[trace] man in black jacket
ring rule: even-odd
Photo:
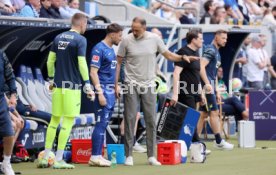
[[[0,135],[3,139],[3,145],[4,149],[3,154],[3,162],[1,168],[2,171],[7,175],[14,175],[14,172],[11,165],[10,161],[13,147],[14,143],[14,132],[9,114],[8,107],[6,100],[4,96],[5,91],[4,87],[6,83],[9,87],[10,92],[11,96],[10,99],[10,103],[15,103],[16,105],[17,93],[15,83],[15,76],[14,76],[12,67],[3,51],[0,50]]]
[[[40,17],[47,18],[58,19],[62,19],[61,15],[60,14],[59,9],[61,5],[61,0],[41,0],[42,6],[40,12]]]

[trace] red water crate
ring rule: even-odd
[[[77,163],[88,163],[89,160],[92,153],[92,144],[91,139],[73,139],[72,141],[71,139],[72,149],[72,162]],[[102,155],[104,155],[104,150],[103,148]]]
[[[164,165],[171,165],[180,164],[181,162],[181,145],[180,143],[176,143],[172,142],[174,143],[159,143],[157,147],[157,154],[158,154],[157,158],[160,163]]]
[[[75,140],[71,140],[72,148],[72,162],[77,163],[88,163],[89,160],[92,152],[92,144],[91,139],[73,139]]]

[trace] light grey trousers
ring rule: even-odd
[[[131,156],[132,156],[133,146],[133,141],[135,122],[136,121],[137,107],[140,103],[142,108],[142,112],[144,113],[144,117],[146,126],[146,136],[147,152],[147,156],[150,157],[155,155],[156,137],[156,127],[155,123],[156,117],[156,95],[154,92],[154,87],[150,87],[146,88],[142,87],[138,87],[137,85],[124,84],[126,85],[124,93],[124,113],[125,145],[125,149],[126,157]]]

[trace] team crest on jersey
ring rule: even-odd
[[[115,60],[113,60],[111,64],[111,69],[115,69],[116,67],[117,61]]]
[[[63,41],[59,41],[58,44],[58,49],[61,50],[65,50],[69,44],[70,42]]]
[[[92,60],[92,61],[97,63],[98,62],[99,62],[100,57],[97,55],[93,55]]]

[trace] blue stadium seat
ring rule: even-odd
[[[96,123],[95,120],[95,116],[92,112],[91,114],[85,114],[87,119],[87,125],[95,124]]]
[[[80,126],[81,124],[82,118],[81,120],[80,116],[78,116],[75,118],[75,121],[74,125],[76,126]]]
[[[44,86],[45,82],[40,69],[39,68],[35,68],[34,71],[34,75],[36,79],[37,80],[42,84],[43,84]]]
[[[28,85],[27,73],[27,69],[25,65],[21,65],[20,68],[19,74],[18,77],[20,77],[23,82],[27,85]]]

